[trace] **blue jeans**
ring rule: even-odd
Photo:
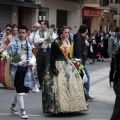
[[[84,82],[84,86],[86,90],[87,94],[89,94],[90,84],[90,78],[86,65],[84,66],[84,70],[88,79],[88,80],[85,84]]]

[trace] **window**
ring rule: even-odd
[[[24,0],[16,0],[19,2],[24,2]]]
[[[38,18],[40,23],[41,20],[48,20],[49,18],[48,19],[49,15],[49,9],[43,8],[39,10],[39,18]]]
[[[109,4],[109,0],[103,0],[103,6],[108,6]]]
[[[115,0],[115,3],[119,3],[120,5],[120,0]]]
[[[59,28],[61,26],[67,26],[67,11],[61,10],[57,10],[57,27]]]
[[[110,3],[113,3],[113,0],[110,0]]]

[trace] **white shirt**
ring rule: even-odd
[[[48,44],[49,44],[49,48],[50,47],[50,43],[46,43],[48,42],[47,41],[46,39],[48,39],[48,31],[44,31],[44,38],[40,37],[39,32],[38,30],[35,36],[34,42],[35,44],[39,44],[42,43],[42,48],[47,48],[48,46]],[[57,35],[53,32],[52,38],[53,40],[57,38]]]

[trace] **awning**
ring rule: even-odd
[[[32,8],[37,9],[41,8],[41,5],[27,2],[20,2],[14,1],[8,0],[10,1],[6,0],[8,1],[4,0],[0,0],[0,4],[10,5],[14,6],[18,6]]]

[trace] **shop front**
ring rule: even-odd
[[[83,18],[83,24],[87,24],[89,27],[89,33],[91,33],[95,30],[99,30],[100,29],[99,22],[101,15],[101,10],[89,8],[83,8],[82,12]]]

